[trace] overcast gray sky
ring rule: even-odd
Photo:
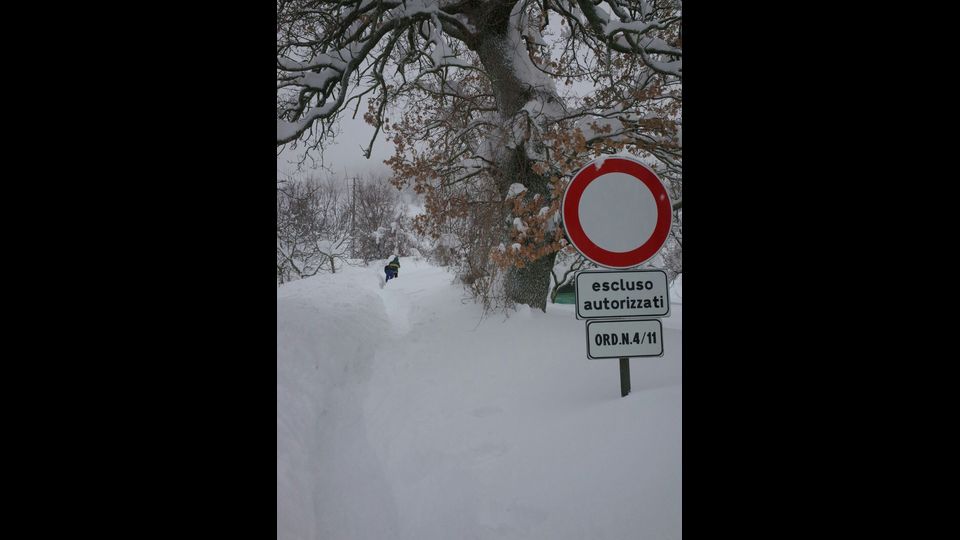
[[[341,132],[334,141],[330,142],[324,153],[324,165],[338,178],[358,176],[364,177],[371,173],[379,173],[385,176],[391,175],[391,170],[382,162],[393,155],[394,145],[380,132],[369,160],[364,158],[362,152],[367,146],[374,131],[373,127],[363,121],[362,112],[358,113],[356,119],[350,119],[351,108],[341,118]],[[296,163],[302,156],[304,151],[302,147],[294,151],[285,148],[284,152],[277,157],[277,178],[285,178],[288,174],[300,179],[312,176],[326,178],[330,173],[320,169],[312,169],[310,160],[304,163],[303,170],[298,173]],[[592,86],[583,82],[576,82],[570,86],[558,84],[556,89],[565,98],[580,97],[594,93]],[[560,36],[562,27],[558,18],[552,18],[546,36]],[[387,117],[393,118],[407,105],[404,101],[388,107]]]
[[[328,146],[324,152],[324,166],[330,169],[337,178],[358,176],[365,177],[369,173],[381,173],[387,177],[391,174],[390,169],[382,162],[393,155],[393,143],[386,140],[382,131],[378,136],[369,159],[363,158],[363,152],[374,132],[374,127],[366,124],[359,115],[355,120],[346,115],[341,122],[341,133]],[[304,163],[302,172],[297,171],[297,162],[303,154],[304,150],[302,146],[293,151],[287,146],[277,159],[277,178],[284,178],[289,175],[299,178],[305,178],[312,175],[322,178],[329,176],[326,171],[319,169],[311,169],[312,164],[309,159]],[[318,154],[315,159],[320,162]]]

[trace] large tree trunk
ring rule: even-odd
[[[545,312],[550,290],[551,271],[553,267],[556,255],[555,251],[521,268],[511,268],[508,272],[505,285],[507,297],[512,301],[519,304],[525,304]]]
[[[505,286],[507,298],[515,303],[526,304],[545,312],[549,294],[552,271],[556,256],[555,252],[538,259],[520,268],[511,268],[507,273]],[[526,200],[539,194],[546,205],[551,198],[548,180],[532,171],[532,164],[527,157],[525,147],[519,147],[510,153],[509,161],[503,164],[501,169],[504,173],[505,183],[519,182],[527,187]],[[509,236],[510,226],[503,233]]]
[[[508,28],[510,12],[516,1],[481,3],[483,12],[473,13],[471,19],[480,30],[475,41],[468,42],[468,46],[477,53],[483,66],[491,81],[499,112],[504,122],[510,122],[529,100],[545,89],[534,89],[517,78],[509,57],[511,44],[508,39]],[[511,268],[506,275],[505,292],[509,301],[524,304],[545,311],[548,298],[552,268],[557,254],[553,253],[527,264],[521,268]],[[527,189],[525,197],[531,198],[539,194],[548,205],[551,194],[547,180],[534,172],[525,147],[522,143],[514,148],[507,148],[499,158],[498,188],[502,196],[507,193],[511,184],[521,182]],[[510,236],[510,226],[505,226],[502,233],[505,242]],[[503,126],[506,131],[510,132],[510,126]],[[524,47],[522,39],[517,46]]]

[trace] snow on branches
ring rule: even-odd
[[[558,213],[559,200],[572,173],[595,156],[629,152],[655,164],[677,193],[682,172],[681,123],[682,56],[680,0],[278,0],[277,79],[277,146],[301,141],[319,148],[334,133],[339,115],[361,113],[373,130],[365,156],[381,133],[393,143],[395,152],[388,161],[396,187],[410,185],[424,197],[425,211],[415,223],[419,231],[437,238],[455,235],[465,275],[495,283],[497,268],[528,266],[566,246]]]

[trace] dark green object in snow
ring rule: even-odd
[[[569,283],[560,287],[555,298],[554,303],[559,304],[575,304],[575,287],[573,283]]]

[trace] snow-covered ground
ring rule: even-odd
[[[681,539],[682,377],[682,305],[673,293],[671,317],[663,319],[665,357],[631,360],[632,394],[620,398],[618,360],[586,360],[585,321],[575,319],[572,305],[550,305],[546,314],[523,306],[516,314],[481,317],[481,308],[467,300],[446,270],[412,258],[401,258],[400,278],[380,288],[383,263],[283,284],[277,291],[277,470],[278,540],[355,539]]]

